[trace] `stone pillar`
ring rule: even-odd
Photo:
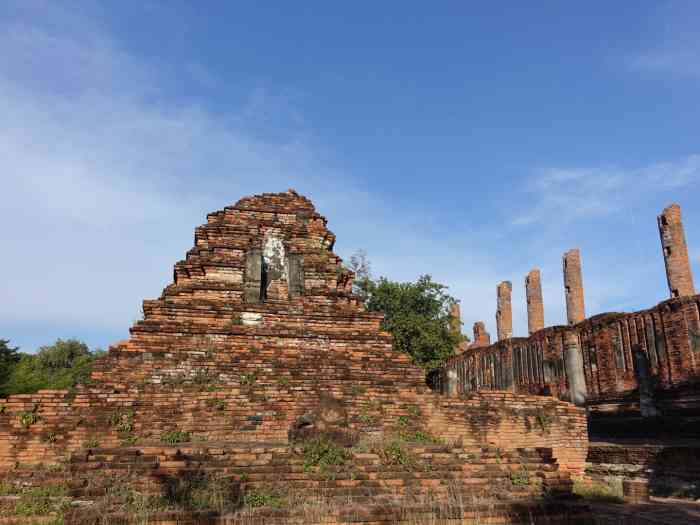
[[[446,394],[451,397],[456,397],[459,391],[458,388],[459,380],[457,372],[455,369],[450,367],[446,371]]]
[[[542,295],[540,269],[535,268],[528,273],[525,280],[526,297],[528,320],[528,330],[530,335],[544,328],[544,320],[543,299]]]
[[[497,336],[499,341],[511,338],[512,336],[512,306],[511,301],[512,285],[510,281],[502,281],[497,287],[497,310],[496,314],[497,330]]]
[[[580,252],[578,249],[573,249],[566,252],[563,257],[563,268],[568,324],[571,325],[577,324],[585,319],[585,311],[584,296]]]
[[[244,288],[244,299],[246,303],[257,303],[261,301],[263,295],[261,287],[262,271],[262,251],[258,249],[251,249],[246,252],[245,257]]]
[[[632,349],[633,353],[635,375],[637,380],[640,399],[640,410],[642,417],[657,417],[659,414],[654,402],[652,381],[648,359],[646,354],[639,345],[633,345]]]
[[[486,330],[484,321],[479,321],[474,323],[473,328],[473,342],[472,347],[480,347],[489,346],[491,343],[490,334]]]
[[[677,204],[672,204],[663,210],[662,214],[657,218],[666,269],[667,279],[671,297],[694,295],[695,291],[683,226],[681,219],[681,207]]]
[[[578,406],[585,406],[587,395],[587,391],[582,354],[577,334],[573,331],[567,331],[564,335],[564,358],[569,387],[570,401]]]
[[[457,335],[461,335],[461,316],[460,307],[458,303],[453,303],[450,307],[450,326],[453,333]]]

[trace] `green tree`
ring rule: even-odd
[[[368,311],[380,311],[384,313],[383,329],[393,334],[395,349],[411,355],[415,363],[427,370],[435,369],[454,353],[459,344],[465,339],[451,328],[450,306],[457,301],[446,292],[447,287],[433,281],[430,275],[423,275],[415,283],[409,282],[403,283],[391,281],[383,277],[376,281],[369,280],[367,306]]]
[[[52,345],[42,346],[36,355],[19,354],[19,358],[6,379],[0,387],[0,394],[5,395],[25,393],[33,393],[41,389],[66,389],[89,379],[94,360],[101,355],[101,351],[91,352],[86,344],[76,339],[58,340]]]
[[[4,395],[2,386],[6,382],[12,371],[21,358],[17,347],[9,347],[9,340],[0,339],[0,396]]]

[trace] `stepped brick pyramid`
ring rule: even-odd
[[[175,267],[173,281],[158,299],[143,301],[144,318],[130,329],[130,339],[113,345],[95,367],[90,381],[70,391],[47,391],[0,400],[0,476],[17,488],[68,483],[70,497],[87,499],[107,490],[95,478],[121,477],[123,482],[157,492],[164,480],[187,476],[197,469],[228,476],[242,492],[275,481],[301,487],[360,493],[384,512],[388,507],[377,498],[390,492],[394,496],[444,494],[451,483],[472,495],[511,497],[515,499],[568,491],[570,475],[582,475],[588,446],[585,413],[574,405],[551,398],[490,391],[460,398],[446,397],[427,389],[424,372],[412,364],[409,357],[392,349],[391,335],[380,330],[382,314],[365,311],[360,300],[352,293],[353,274],[332,251],[335,237],[309,200],[292,191],[243,198],[235,205],[207,215],[207,223],[195,229],[195,245]],[[348,447],[356,469],[351,477],[342,474],[331,480],[300,466],[300,442],[320,434]],[[369,439],[379,440],[398,435],[421,470],[391,469],[380,450],[356,448]],[[397,522],[396,515],[385,519],[367,515],[355,522]],[[488,512],[510,522],[508,506]],[[527,470],[527,483],[512,473]],[[344,519],[340,507],[334,510],[337,523]]]

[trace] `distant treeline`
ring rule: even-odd
[[[91,351],[86,344],[76,339],[58,340],[52,345],[41,347],[36,354],[21,353],[18,348],[10,346],[10,340],[0,339],[0,397],[4,397],[14,394],[34,393],[42,389],[68,389],[80,382],[86,382],[89,378],[93,362],[98,357],[105,353],[101,350]]]

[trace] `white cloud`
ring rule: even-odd
[[[0,237],[3,241],[0,317],[7,326],[40,327],[89,327],[97,339],[92,344],[109,344],[99,333],[123,333],[139,312],[141,299],[156,297],[171,279],[173,265],[191,247],[193,228],[204,222],[206,213],[221,208],[248,194],[295,188],[313,199],[319,211],[329,217],[329,226],[338,236],[338,251],[345,257],[359,247],[367,250],[377,273],[408,280],[426,272],[451,286],[451,292],[463,300],[463,311],[469,330],[474,319],[490,318],[495,305],[495,270],[470,247],[484,235],[476,225],[446,234],[419,230],[416,225],[430,222],[425,210],[419,214],[398,210],[390,197],[371,192],[347,173],[319,159],[330,157],[316,142],[293,103],[298,94],[266,87],[252,91],[248,104],[228,114],[213,113],[201,104],[176,102],[168,97],[167,84],[150,65],[130,55],[91,20],[46,4],[41,17],[33,10],[0,23],[0,151],[3,205],[0,209]],[[29,351],[30,341],[49,342],[58,335],[44,332],[35,336],[3,333]],[[210,84],[217,82],[215,73],[196,67],[193,72]],[[284,121],[279,127],[274,119],[281,114]]]
[[[639,168],[549,168],[542,170],[530,179],[525,190],[530,197],[526,200],[528,209],[512,219],[513,226],[523,226],[552,221],[559,223],[565,223],[587,217],[599,217],[619,212],[630,206],[635,200],[655,192],[676,190],[693,186],[700,182],[700,155],[694,154],[671,161],[657,163]]]
[[[126,329],[139,310],[140,298],[157,296],[170,279],[172,266],[190,248],[193,228],[204,221],[205,214],[247,194],[313,185],[323,172],[304,133],[291,133],[282,140],[267,141],[246,130],[246,121],[256,117],[255,108],[242,108],[238,114],[214,115],[196,104],[178,105],[169,100],[155,70],[121,50],[117,43],[97,30],[90,21],[49,5],[43,16],[24,12],[0,24],[0,150],[3,205],[0,209],[0,235],[4,243],[0,271],[5,277],[0,285],[0,317],[6,322],[82,323]]]

